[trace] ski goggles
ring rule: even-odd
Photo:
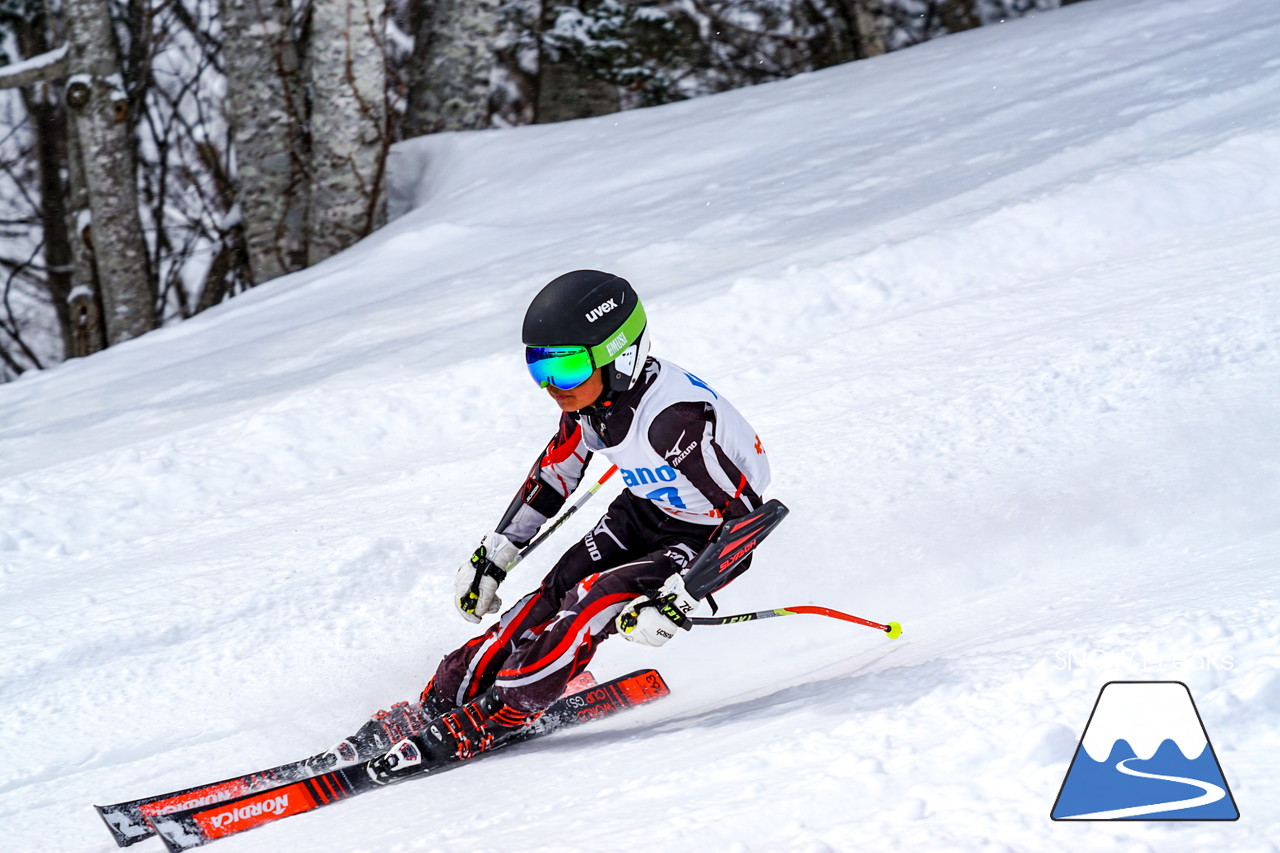
[[[601,344],[590,347],[575,345],[526,346],[526,361],[530,374],[540,387],[552,386],[560,390],[570,390],[586,382],[598,367],[611,363],[624,351],[640,339],[646,327],[647,319],[643,306],[638,302],[632,313],[613,336]]]
[[[549,385],[561,390],[570,390],[586,382],[596,369],[588,349],[582,346],[566,346],[531,347],[526,347],[526,361],[530,373],[539,386],[544,388]]]

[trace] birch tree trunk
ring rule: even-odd
[[[92,262],[80,265],[77,253],[83,245],[76,233],[68,180],[84,178],[78,149],[71,149],[69,120],[62,100],[67,64],[65,44],[62,49],[49,52],[49,24],[43,3],[28,3],[23,13],[9,21],[23,59],[37,58],[31,81],[21,87],[21,94],[36,140],[33,155],[37,164],[43,249],[46,265],[46,287],[62,333],[64,358],[82,357],[105,347],[105,337],[101,325],[101,312],[93,285]],[[87,211],[88,201],[80,184],[80,207]],[[79,303],[86,298],[93,301],[92,312]],[[0,86],[9,86],[21,81],[0,79]],[[73,153],[77,160],[68,160]]]
[[[290,24],[291,12],[289,0],[221,0],[224,62],[228,83],[231,127],[237,167],[237,194],[253,283],[259,283],[305,267],[307,258],[306,224],[307,196],[307,126],[300,63]]]
[[[883,10],[880,0],[834,0],[833,5],[846,33],[852,59],[864,59],[882,55],[886,52],[886,29]]]
[[[389,141],[386,101],[386,70],[383,37],[386,9],[385,0],[314,0],[308,56],[308,78],[312,94],[311,212],[308,229],[309,261],[312,265],[354,244],[385,222],[386,210],[383,178]]]
[[[415,0],[415,41],[410,73],[406,112],[402,125],[406,137],[451,130],[481,129],[489,126],[490,76],[494,66],[493,40],[497,32],[501,3],[497,0]]]
[[[64,5],[70,50],[70,76],[66,96],[82,152],[91,218],[93,248],[105,315],[103,319],[109,346],[143,334],[158,326],[154,288],[148,267],[148,258],[138,210],[136,167],[127,102],[119,72],[118,53],[107,0],[65,0]]]
[[[102,302],[102,291],[94,258],[90,225],[91,219],[83,155],[74,126],[68,128],[67,139],[68,158],[67,183],[68,196],[67,229],[72,235],[71,243],[74,286],[68,298],[73,334],[73,345],[66,355],[78,357],[86,356],[106,348],[107,341],[103,318],[105,313]]]

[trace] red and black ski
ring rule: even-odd
[[[107,826],[118,846],[125,847],[154,836],[155,831],[150,818],[219,803],[316,775],[310,758],[212,783],[95,808]],[[585,691],[598,683],[589,672],[584,672],[567,685],[565,696]]]
[[[307,812],[379,787],[368,774],[367,761],[321,774],[252,791],[214,803],[205,802],[180,810],[151,814],[147,818],[170,851],[182,851],[292,815]],[[667,695],[670,691],[656,670],[640,670],[559,699],[543,715],[535,727],[501,744],[501,748],[563,728],[607,716]],[[459,762],[455,760],[441,760],[409,778],[435,774]]]
[[[156,832],[150,821],[153,817],[217,803],[284,784],[311,775],[306,759],[200,786],[105,806],[95,806],[119,846],[124,847],[154,836]]]

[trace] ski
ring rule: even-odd
[[[319,771],[313,768],[313,757],[207,784],[95,808],[119,847],[126,847],[156,835],[151,821],[152,817],[218,803],[315,775]],[[565,696],[585,691],[598,684],[591,672],[584,672],[572,680],[566,687]]]
[[[304,759],[213,783],[95,808],[107,826],[118,846],[125,847],[154,836],[155,831],[150,821],[155,816],[217,803],[307,777],[313,773]]]
[[[169,808],[146,815],[150,825],[171,851],[182,851],[292,815],[312,811],[323,806],[383,786],[374,782],[367,771],[367,761],[315,775],[286,780],[271,786],[233,795],[216,802],[202,801],[183,808]],[[495,747],[499,749],[570,726],[607,716],[666,695],[670,692],[659,674],[651,669],[636,671],[558,700],[545,712],[534,727]],[[425,767],[415,776],[432,775],[459,763],[455,760],[444,760]]]

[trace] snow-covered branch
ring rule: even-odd
[[[58,48],[11,65],[0,67],[0,88],[15,88],[29,85],[38,82],[58,79],[67,76],[68,54],[68,45],[64,44]]]

